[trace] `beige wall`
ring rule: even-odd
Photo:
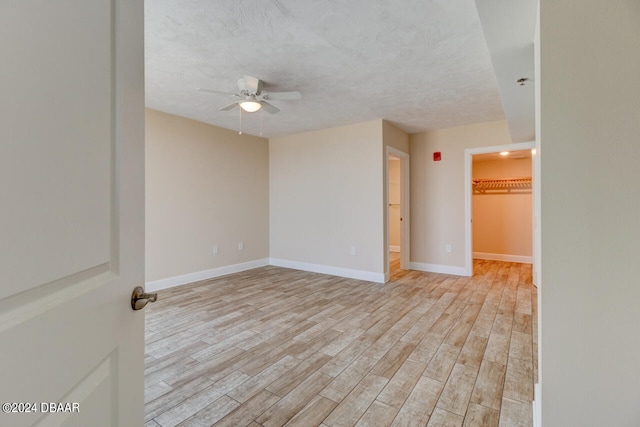
[[[383,159],[382,120],[270,139],[269,144],[270,226],[270,257],[279,264],[283,261],[343,269],[340,273],[359,272],[373,273],[379,279],[384,272],[384,256],[383,217],[384,205],[383,180],[384,164]],[[355,248],[356,254],[351,254],[351,247]]]
[[[507,157],[498,159],[480,160],[476,160],[477,156],[473,155],[472,177],[480,179],[490,179],[494,178],[499,179],[530,177],[532,176],[532,161],[531,157],[522,158],[511,158]],[[512,153],[517,157],[521,153],[527,156],[526,152],[521,151]]]
[[[389,145],[404,152],[408,152],[408,135],[393,125],[382,120],[279,138],[268,141],[155,111],[147,110],[147,282],[268,258],[277,265],[284,261],[293,267],[327,267],[323,272],[354,276],[371,280],[382,280],[386,261],[385,239],[386,205],[384,198],[384,146]],[[244,251],[237,250],[239,241],[244,242]],[[219,246],[218,255],[213,254],[213,245]]]
[[[410,135],[411,204],[411,263],[464,268],[465,264],[465,149],[484,146],[502,145],[511,143],[508,127],[506,121],[499,121],[446,129],[436,130]],[[433,154],[436,150],[442,152],[442,161],[433,162]],[[452,251],[448,254],[445,249],[447,244],[451,245]]]
[[[151,281],[268,258],[268,140],[262,139],[152,110],[146,110],[146,280]],[[244,250],[238,250],[238,241],[244,242]],[[213,245],[219,246],[218,255],[213,254]]]
[[[382,124],[383,140],[385,148],[388,146],[405,153],[409,154],[409,136],[408,134],[391,123],[383,120]]]
[[[541,348],[542,426],[609,426],[628,427],[640,425],[640,331],[640,283],[639,242],[640,180],[637,173],[640,156],[640,3],[636,0],[600,1],[582,0],[577,8],[573,1],[542,0],[540,4],[541,123],[540,148],[542,191],[542,337]]]
[[[487,259],[511,260],[521,262],[529,262],[532,255],[532,194],[530,190],[526,192],[489,192],[482,194],[474,193],[472,197],[473,250],[474,256]],[[472,176],[479,179],[503,179],[508,178],[531,177],[532,173],[532,165],[531,158],[515,159],[503,158],[505,159],[473,161]]]

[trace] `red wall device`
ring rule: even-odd
[[[433,155],[433,160],[436,161],[440,161],[441,159],[441,152],[434,152]]]

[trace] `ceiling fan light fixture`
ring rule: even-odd
[[[252,96],[252,97],[239,103],[240,107],[245,111],[250,113],[255,112],[261,109],[262,108],[262,104],[256,100],[255,101],[255,97]]]

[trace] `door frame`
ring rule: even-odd
[[[409,167],[410,163],[410,158],[409,154],[387,145],[385,153],[384,180],[384,209],[385,227],[384,238],[385,282],[389,281],[390,277],[389,246],[389,165],[390,155],[400,158],[400,215],[401,219],[400,242],[400,269],[409,269],[410,263],[410,171]]]
[[[505,151],[514,151],[531,149],[535,149],[535,141],[525,142],[501,145],[480,147],[465,149],[465,276],[473,276],[472,217],[472,155],[479,154],[493,153]],[[534,216],[532,219],[532,240],[533,244],[532,253],[532,259],[534,270],[537,262],[535,255],[536,253],[535,228],[536,221]],[[535,203],[537,190],[534,182],[532,188],[532,203]],[[532,159],[532,175],[535,167],[533,163],[536,159]]]

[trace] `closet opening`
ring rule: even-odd
[[[503,261],[531,264],[533,255],[532,216],[532,159],[531,150],[517,150],[472,155],[472,259]]]
[[[534,167],[535,157],[532,153],[534,142],[528,142],[500,146],[475,148],[465,150],[465,171],[466,263],[465,267],[467,275],[473,276],[473,259],[524,263],[535,264],[534,233],[535,215],[535,190]]]

